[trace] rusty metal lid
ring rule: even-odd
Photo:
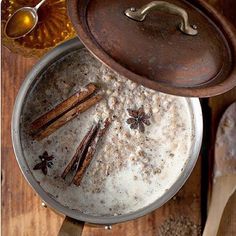
[[[68,9],[70,18],[79,37],[86,47],[101,61],[120,74],[147,87],[167,93],[184,96],[208,97],[222,93],[236,86],[236,69],[235,65],[236,45],[236,36],[235,29],[220,15],[212,8],[201,0],[196,0],[192,3],[182,0],[177,0],[157,1],[151,2],[147,0],[89,0],[68,0]]]

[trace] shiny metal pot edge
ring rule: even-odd
[[[135,219],[151,212],[158,208],[172,198],[183,185],[191,173],[197,161],[201,147],[203,128],[202,113],[200,103],[198,98],[187,98],[190,106],[193,119],[193,126],[195,130],[194,144],[193,146],[192,155],[186,164],[185,168],[173,186],[160,198],[153,203],[142,209],[125,215],[109,216],[94,216],[85,214],[76,210],[69,209],[69,208],[62,205],[51,197],[48,193],[45,192],[33,176],[25,160],[21,143],[20,134],[20,127],[21,113],[25,100],[25,98],[36,81],[38,76],[49,66],[63,56],[72,51],[84,47],[76,37],[60,45],[49,52],[33,67],[23,83],[17,96],[14,107],[12,118],[11,130],[13,146],[16,158],[22,172],[24,176],[33,189],[34,189],[46,204],[48,206],[60,213],[78,220],[94,224],[98,224],[109,225],[117,223]]]

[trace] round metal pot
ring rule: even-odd
[[[34,86],[38,81],[38,77],[53,63],[65,55],[83,46],[76,37],[75,38],[64,43],[52,50],[41,59],[32,69],[26,78],[19,91],[15,104],[12,119],[12,126],[11,128],[13,145],[16,158],[22,172],[26,180],[42,199],[45,204],[60,213],[68,217],[77,221],[93,224],[109,226],[113,224],[135,219],[153,211],[161,206],[174,196],[183,185],[188,178],[194,167],[198,157],[201,147],[203,127],[201,106],[198,98],[186,98],[189,104],[192,116],[193,128],[195,132],[192,148],[192,155],[186,164],[185,169],[170,189],[160,198],[151,204],[137,211],[125,215],[109,216],[101,216],[101,217],[85,214],[76,210],[68,209],[70,208],[64,206],[55,200],[48,194],[44,191],[31,172],[24,155],[21,140],[21,116],[26,97]],[[71,229],[74,233],[74,228],[75,224],[67,220],[67,226],[63,230]]]

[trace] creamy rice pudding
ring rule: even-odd
[[[92,215],[113,215],[130,213],[150,204],[162,196],[175,182],[180,175],[191,154],[194,133],[188,98],[168,95],[146,88],[116,74],[100,63],[85,49],[80,49],[65,56],[47,69],[28,96],[22,113],[21,132],[24,153],[31,171],[44,190],[49,193],[52,198],[71,209],[76,209]],[[31,122],[90,82],[97,84],[100,88],[98,93],[104,93],[104,99],[97,104],[68,123],[46,138],[41,141],[34,141],[29,134],[29,127]],[[91,163],[84,176],[80,186],[70,184],[70,176],[63,181],[61,174],[73,155],[78,145],[93,123],[108,117],[112,120],[111,126],[100,144]],[[141,132],[137,129],[132,129],[127,122],[130,117],[128,109],[136,109],[143,107],[145,114],[149,115],[150,126],[145,125],[145,131]],[[48,172],[46,176],[39,170],[33,170],[34,165],[39,162],[39,156],[45,151],[54,156],[52,168],[48,168]]]

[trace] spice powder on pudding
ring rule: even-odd
[[[76,209],[85,213],[100,216],[105,216],[130,213],[151,204],[163,195],[175,182],[180,175],[191,154],[193,133],[193,125],[190,110],[189,99],[165,94],[146,88],[116,74],[100,63],[85,49],[80,49],[63,57],[48,68],[42,75],[27,98],[23,109],[21,127],[21,134],[25,158],[35,178],[49,195],[63,205],[71,209]],[[98,93],[104,94],[104,99],[88,110],[69,122],[52,134],[39,142],[32,139],[29,133],[29,126],[34,120],[89,83],[95,83],[99,88]],[[61,174],[71,159],[77,147],[92,125],[100,120],[104,120],[108,117],[112,120],[108,131],[99,145],[93,159],[84,176],[79,187],[70,183],[70,176],[63,181]],[[39,162],[39,156],[46,152],[54,157],[52,167],[48,168],[47,175],[38,170],[33,170],[34,166]],[[143,124],[144,128],[131,128],[134,120],[127,122],[132,117]],[[143,113],[136,116],[131,111],[136,111],[142,107]],[[142,114],[146,116],[141,119]]]

